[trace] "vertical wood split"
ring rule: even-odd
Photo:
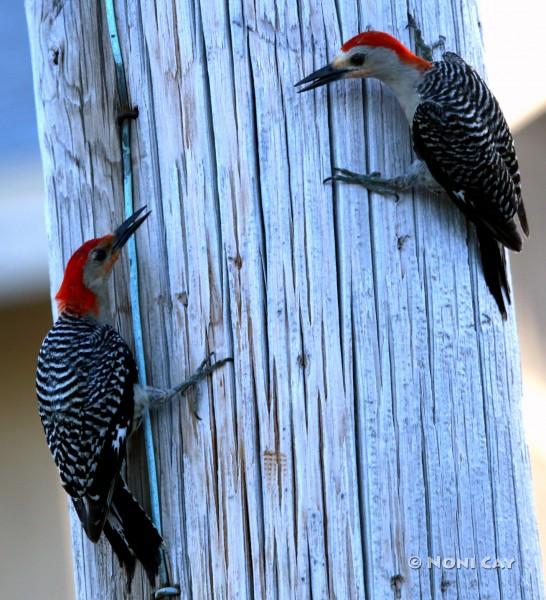
[[[182,399],[154,416],[164,531],[174,578],[187,598],[352,598],[373,600],[387,598],[543,598],[542,576],[531,494],[529,461],[521,427],[519,358],[514,318],[503,325],[481,275],[473,232],[449,202],[415,191],[395,203],[352,186],[322,185],[334,166],[395,174],[411,162],[411,146],[404,117],[390,92],[376,82],[346,82],[298,96],[292,84],[328,61],[344,39],[372,25],[412,44],[406,27],[408,7],[428,40],[444,35],[447,47],[481,68],[481,41],[475,0],[435,3],[430,0],[365,2],[361,0],[183,0],[118,2],[116,8],[132,104],[140,108],[133,135],[136,206],[147,204],[154,212],[138,235],[143,322],[150,383],[163,386],[180,381],[211,350],[236,358],[232,370],[220,370],[201,388],[198,424]],[[110,230],[122,217],[122,188],[114,71],[103,10],[93,1],[27,0],[40,138],[45,173],[52,293],[57,289],[68,256],[84,239]],[[90,545],[75,518],[72,529],[78,599],[124,598],[124,578],[107,544]],[[511,569],[426,568],[427,557],[516,559]],[[130,340],[126,266],[118,266],[112,288],[115,326]],[[128,458],[130,485],[144,502],[147,494],[143,447],[137,436]],[[132,598],[149,598],[149,588],[139,569]],[[410,558],[418,557],[425,566],[412,570]]]

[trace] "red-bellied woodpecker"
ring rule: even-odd
[[[231,358],[212,363],[207,359],[189,379],[175,388],[167,391],[137,384],[137,369],[132,353],[117,331],[99,320],[106,296],[106,283],[123,246],[149,215],[142,207],[111,234],[85,242],[72,256],[68,262],[60,289],[56,295],[60,316],[43,341],[38,358],[36,384],[40,415],[49,447],[59,471],[63,487],[70,497],[87,536],[94,543],[104,533],[127,574],[127,583],[130,587],[137,559],[141,562],[152,585],[157,574],[160,560],[161,536],[127,488],[120,472],[126,453],[127,438],[138,425],[144,410],[162,403],[187,390]]]
[[[391,179],[381,178],[380,174],[360,175],[344,169],[336,169],[336,174],[327,179],[359,184],[378,193],[397,193],[419,183],[437,191],[443,188],[467,218],[476,225],[485,280],[502,314],[506,318],[505,298],[510,303],[510,291],[507,279],[504,248],[520,252],[523,243],[515,221],[516,213],[525,235],[529,233],[521,192],[519,170],[512,136],[497,101],[475,70],[456,54],[447,52],[440,61],[431,62],[417,56],[386,32],[368,31],[354,37],[345,43],[331,64],[316,71],[296,84],[306,86],[298,91],[307,91],[343,78],[377,78],[389,86],[397,97],[412,128],[413,145],[419,160],[413,163],[407,174]]]

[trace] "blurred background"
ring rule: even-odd
[[[33,100],[32,80],[23,2],[3,2],[3,15],[0,21],[0,248],[2,259],[0,263],[0,378],[2,385],[0,410],[0,598],[71,600],[74,594],[66,502],[47,448],[37,413],[34,386],[35,357],[42,339],[52,322],[48,283],[47,240],[43,215],[43,188]],[[546,209],[546,78],[543,43],[546,38],[546,4],[537,0],[481,0],[481,11],[489,81],[515,134],[524,185],[525,198],[532,236],[521,255],[512,255],[513,286],[515,290],[524,380],[524,415],[532,463],[535,494],[543,552],[546,548],[546,436],[543,432],[546,410],[543,400],[546,389]],[[26,573],[19,568],[26,564]]]

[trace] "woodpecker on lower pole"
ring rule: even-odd
[[[332,62],[296,83],[302,92],[345,78],[376,78],[389,86],[396,96],[411,126],[414,150],[420,160],[413,164],[407,174],[391,179],[383,179],[379,173],[360,175],[344,169],[336,169],[336,173],[326,180],[359,184],[381,194],[397,194],[416,185],[423,185],[435,191],[445,190],[462,212],[476,227],[485,279],[503,317],[507,318],[505,299],[510,304],[510,292],[506,271],[504,247],[514,251],[521,251],[522,241],[515,219],[517,214],[522,231],[528,236],[529,230],[522,198],[519,169],[512,136],[496,99],[475,70],[456,54],[447,51],[441,60],[432,62],[416,56],[396,39],[385,32],[369,31],[357,35],[345,43]]]
[[[167,391],[139,385],[136,364],[130,349],[117,331],[100,320],[105,303],[107,281],[123,247],[148,216],[144,207],[137,211],[111,234],[85,242],[72,256],[68,262],[60,289],[56,295],[60,316],[43,341],[38,357],[36,383],[40,415],[49,447],[59,471],[63,487],[69,495],[88,538],[96,544],[103,532],[127,574],[127,585],[129,590],[137,561],[141,561],[152,587],[158,572],[162,538],[143,509],[129,491],[121,474],[128,436],[137,428],[144,410],[154,407],[189,389],[231,359],[224,359],[211,364],[209,357],[191,377],[180,385]]]

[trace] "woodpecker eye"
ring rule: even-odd
[[[104,261],[107,255],[106,251],[104,249],[100,248],[94,251],[93,256],[94,260],[100,262]]]
[[[351,55],[350,62],[353,66],[359,66],[363,65],[366,59],[366,55],[359,53],[357,54]]]

